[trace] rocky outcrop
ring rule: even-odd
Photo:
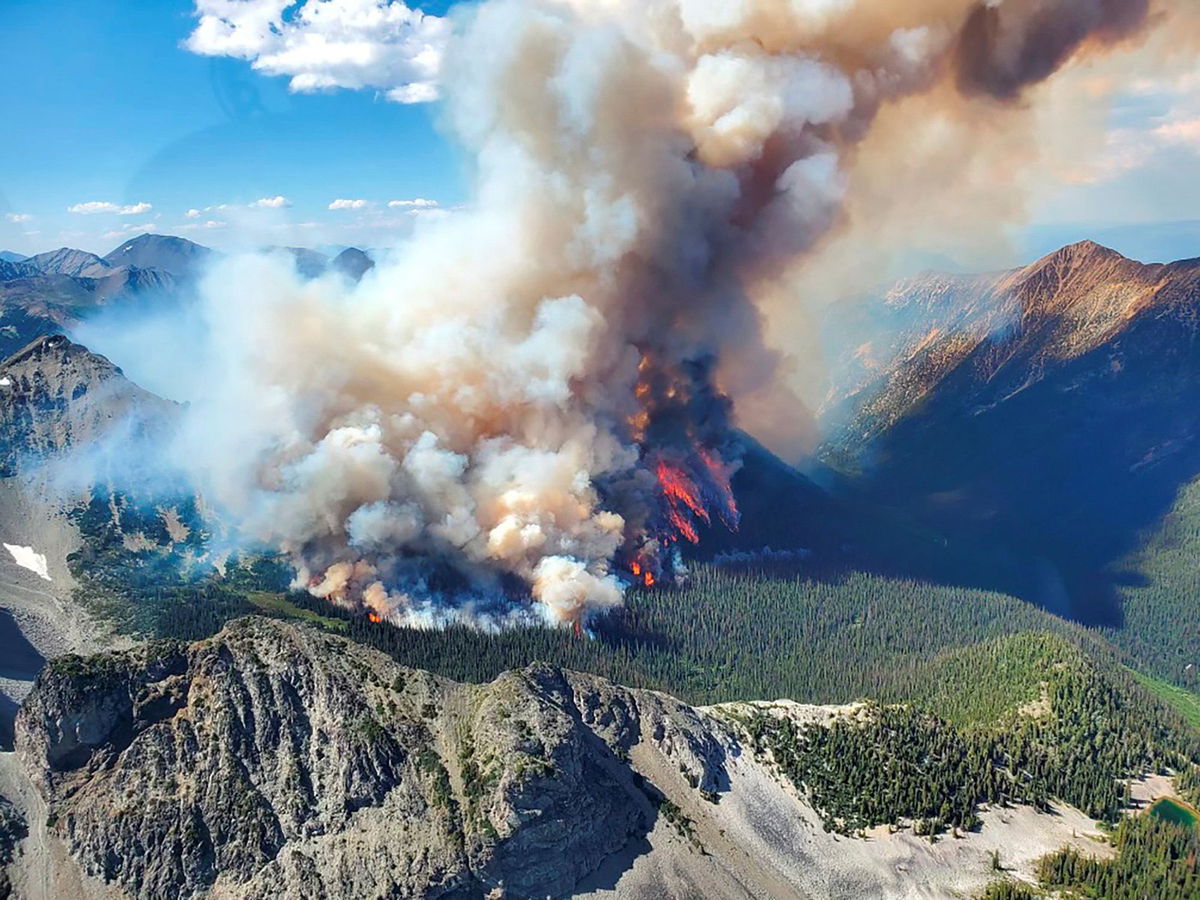
[[[190,896],[209,890],[240,896],[476,896],[498,887],[514,897],[564,895],[609,856],[651,829],[663,794],[629,765],[631,750],[646,743],[667,759],[678,784],[716,790],[726,747],[723,730],[695,710],[660,695],[623,689],[600,679],[538,665],[507,674],[486,686],[459,685],[394,663],[388,657],[317,631],[254,618],[237,621],[213,639],[190,645],[156,645],[117,655],[59,658],[44,671],[18,718],[17,749],[57,818],[56,827],[86,870],[138,897]]]
[[[1102,852],[1094,823],[1065,806],[1046,816],[1030,808],[984,812],[981,832],[935,844],[908,832],[874,833],[867,842],[829,834],[797,788],[740,737],[747,715],[764,711],[805,724],[853,713],[854,707],[811,707],[785,702],[695,709],[659,693],[623,688],[599,678],[535,663],[483,685],[459,684],[397,664],[390,657],[325,632],[274,620],[249,617],[196,644],[164,643],[88,658],[67,655],[47,664],[17,719],[17,754],[28,778],[26,805],[39,832],[24,841],[14,869],[16,884],[90,885],[88,897],[324,898],[615,897],[797,898],[887,896],[972,897],[988,883],[992,852],[1029,878],[1039,857],[1068,843],[1085,853]]]
[[[5,900],[12,895],[12,886],[7,869],[13,859],[15,846],[27,833],[27,826],[21,814],[8,799],[0,794],[0,900]]]
[[[6,475],[70,449],[86,445],[93,446],[119,429],[122,438],[134,440],[166,424],[175,405],[133,385],[113,363],[60,335],[43,335],[0,364],[0,473]]]

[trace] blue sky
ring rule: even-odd
[[[149,230],[181,234],[216,247],[251,238],[261,244],[383,246],[395,240],[424,209],[400,204],[418,198],[449,207],[465,200],[464,160],[437,130],[438,104],[392,102],[408,81],[420,82],[419,44],[442,19],[393,20],[392,33],[377,45],[383,58],[347,70],[300,57],[269,33],[259,34],[239,59],[236,42],[255,30],[252,20],[234,35],[212,30],[200,45],[184,46],[204,11],[229,10],[229,0],[0,0],[0,78],[4,86],[5,139],[0,140],[0,248],[30,253],[66,245],[104,253],[128,236]],[[1200,63],[1193,74],[1172,83],[1146,82],[1123,89],[1112,112],[1109,142],[1086,173],[1046,191],[1039,199],[1019,251],[1029,256],[1073,239],[1107,236],[1112,245],[1140,258],[1200,256]],[[341,0],[346,3],[411,16],[398,0]],[[304,78],[327,78],[346,89],[302,91]],[[247,0],[236,7],[250,10],[282,6],[286,0]],[[432,16],[444,15],[451,0],[420,4]]]
[[[157,230],[176,232],[185,225],[201,243],[221,243],[202,223],[229,218],[209,208],[283,196],[292,204],[275,221],[320,223],[317,238],[370,237],[371,229],[352,229],[346,222],[353,210],[337,215],[326,206],[336,198],[365,199],[384,209],[388,200],[424,197],[449,205],[462,200],[461,161],[436,129],[437,104],[393,104],[372,90],[301,94],[289,92],[287,79],[258,75],[242,60],[202,57],[179,46],[196,24],[191,0],[4,0],[0,20],[0,72],[3,76],[5,133],[0,150],[0,246],[26,253],[66,244],[104,252],[121,242],[116,232],[153,224]],[[146,202],[154,208],[146,215],[68,214],[67,207],[95,200],[130,208]],[[315,243],[302,229],[281,229],[280,242]],[[186,218],[189,208],[204,212],[198,219]],[[32,217],[16,224],[5,216]]]

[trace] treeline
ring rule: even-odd
[[[208,558],[210,537],[193,496],[181,495],[169,507],[151,502],[144,502],[97,488],[87,500],[69,512],[84,540],[66,560],[77,583],[76,598],[91,612],[111,622],[122,631],[143,637],[195,640],[218,632],[228,620],[254,612],[254,607],[245,600],[249,590],[283,591],[291,578],[281,561],[272,557],[227,558],[219,568]],[[175,521],[174,535],[168,525],[168,512]]]
[[[1122,628],[1104,630],[1105,637],[1126,653],[1130,665],[1166,681],[1194,691],[1200,691],[1200,571],[1195,562],[1200,552],[1200,479],[1183,486],[1173,507],[1138,551],[1120,561],[1116,568],[1123,572],[1132,572],[1142,576],[1134,583],[1120,588],[1123,617]]]
[[[1176,780],[1176,786],[1182,796],[1194,805],[1200,805],[1200,766],[1190,766],[1180,772]]]
[[[1184,827],[1144,815],[1124,819],[1117,827],[1111,841],[1118,852],[1113,859],[1097,859],[1086,856],[1073,849],[1064,849],[1043,859],[1038,866],[1038,879],[1047,888],[1076,895],[1117,900],[1194,900],[1200,896],[1200,835],[1194,827]]]
[[[850,833],[867,828],[911,822],[916,833],[934,835],[948,829],[970,830],[977,827],[979,807],[1018,803],[1048,811],[1051,800],[1063,800],[1097,819],[1114,823],[1130,802],[1123,779],[1132,774],[1188,766],[1199,750],[1187,734],[1164,726],[1081,660],[1071,668],[1042,669],[1048,681],[1044,706],[1010,713],[997,725],[961,727],[913,706],[870,706],[827,724],[802,723],[761,711],[744,721],[753,746],[766,755],[810,798],[829,830]],[[1018,637],[1009,642],[1045,644],[1044,637]]]
[[[386,652],[404,664],[462,681],[487,682],[505,671],[537,660],[602,675],[622,684],[666,691],[694,704],[786,697],[819,704],[869,697],[888,703],[911,701],[959,725],[994,722],[1017,706],[1042,700],[1043,669],[1068,659],[1113,657],[1096,635],[1006,595],[822,567],[818,562],[790,561],[734,566],[697,565],[681,584],[629,591],[625,608],[589,623],[593,638],[576,636],[566,629],[531,627],[494,634],[462,626],[436,631],[377,624],[299,591],[287,597],[296,606],[345,621],[349,636]],[[222,574],[191,562],[206,538],[193,506],[176,508],[189,530],[182,543],[169,535],[161,510],[140,508],[121,498],[98,495],[75,515],[86,540],[70,562],[88,602],[128,630],[147,636],[193,640],[216,632],[229,619],[256,610],[246,599],[253,591],[284,591],[291,574],[279,560],[267,558],[227,562]],[[1178,724],[1161,706],[1139,691],[1148,720]],[[1129,692],[1135,690],[1114,662],[1105,673]],[[1034,633],[1044,636],[1014,641],[1003,638]]]
[[[840,702],[866,697],[899,702],[921,695],[955,705],[955,718],[992,717],[1015,704],[1035,700],[1039,686],[1021,673],[1029,669],[1024,659],[995,657],[991,678],[977,678],[981,657],[958,658],[979,642],[1014,633],[1050,630],[1080,641],[1090,641],[1089,634],[1005,595],[886,578],[862,573],[799,574],[784,567],[733,570],[712,565],[694,568],[684,585],[628,592],[625,608],[591,624],[594,639],[575,637],[569,630],[534,627],[494,634],[460,626],[437,631],[377,625],[301,593],[288,598],[297,605],[348,621],[352,637],[380,648],[408,666],[429,669],[459,681],[488,681],[507,670],[536,660],[597,673],[631,686],[665,690],[695,704],[787,697],[817,703]]]

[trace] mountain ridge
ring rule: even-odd
[[[930,894],[983,888],[990,876],[986,862],[993,848],[1005,846],[1006,862],[1030,871],[1036,857],[1064,843],[1097,851],[1095,824],[1066,806],[1045,817],[1026,807],[1003,816],[987,812],[980,832],[934,845],[915,835],[880,833],[868,841],[845,841],[827,833],[802,793],[748,742],[744,722],[761,718],[821,729],[874,716],[865,706],[813,707],[788,703],[738,704],[697,710],[663,694],[625,688],[591,675],[534,663],[477,686],[446,681],[307,626],[251,618],[234,621],[215,637],[188,645],[159,644],[94,658],[63,657],[46,668],[18,718],[18,755],[48,804],[51,840],[63,840],[86,873],[137,897],[215,893],[230,897],[412,895],[432,897],[662,895],[734,898],[886,895],[914,884]]]
[[[36,466],[67,451],[104,445],[112,439],[113,430],[134,442],[147,431],[165,427],[175,405],[132,384],[115,364],[58,334],[43,335],[0,363],[0,471],[7,475],[31,465]]]
[[[900,283],[881,301],[886,316],[915,307],[911,326],[873,360],[873,370],[839,400],[840,410],[826,414],[844,422],[822,449],[822,458],[877,502],[893,505],[933,528],[1001,546],[1018,554],[1007,588],[1071,618],[1119,627],[1122,613],[1108,565],[1135,546],[1141,533],[1163,517],[1181,486],[1200,472],[1200,359],[1195,348],[1200,318],[1200,260],[1145,265],[1089,241],[1062,249],[1018,270],[986,276],[927,276]]]

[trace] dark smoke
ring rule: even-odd
[[[1007,0],[1001,4],[981,4],[969,17],[961,33],[957,55],[958,83],[960,90],[967,94],[982,94],[1006,101],[1018,99],[1025,88],[1041,81],[1053,74],[1091,39],[1103,44],[1118,42],[1135,34],[1146,21],[1150,11],[1150,0]]]

